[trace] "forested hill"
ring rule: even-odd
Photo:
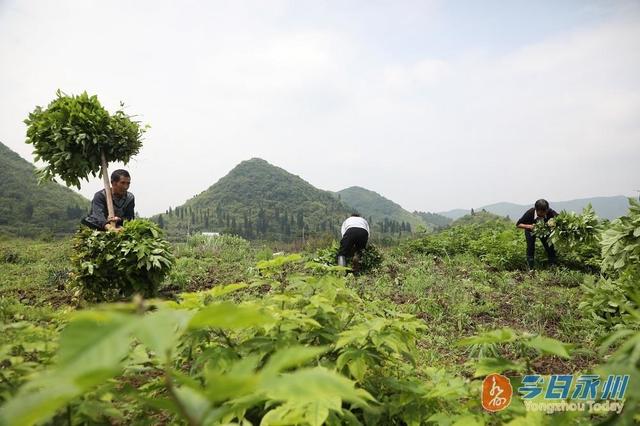
[[[211,232],[233,233],[249,239],[261,239],[289,241],[302,238],[303,229],[306,237],[328,234],[338,235],[342,221],[349,215],[350,209],[329,192],[318,189],[301,178],[258,158],[253,158],[238,165],[216,183],[181,206],[170,208],[164,213],[152,218],[168,231],[169,236],[180,236],[188,233]]]
[[[436,213],[428,212],[414,211],[413,214],[418,216],[425,222],[431,225],[436,229],[444,228],[451,224],[453,220],[447,217]]]
[[[427,223],[420,217],[409,212],[396,203],[371,190],[356,186],[353,186],[337,192],[336,195],[347,205],[351,207],[364,217],[367,218],[376,231],[391,230],[397,230],[401,232],[410,232],[416,229],[420,225],[427,226]]]
[[[6,146],[0,142],[0,232],[16,235],[33,237],[42,234],[66,234],[74,232],[78,225],[80,220],[87,212],[89,208],[89,201],[79,194],[57,183],[49,182],[39,185],[34,172],[35,167]]]

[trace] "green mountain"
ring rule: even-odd
[[[432,225],[436,229],[441,229],[446,227],[450,225],[453,221],[451,218],[435,213],[428,212],[414,211],[413,214],[421,218],[425,222]]]
[[[579,213],[590,203],[599,217],[603,219],[615,219],[626,214],[628,209],[628,199],[624,196],[610,196],[608,197],[595,197],[562,201],[555,201],[549,200],[550,206],[558,212],[564,210]],[[505,202],[497,203],[477,208],[476,211],[484,210],[502,216],[507,216],[514,222],[521,217],[524,212],[533,206],[533,202],[529,205],[522,205]],[[457,209],[438,213],[455,220],[469,213],[469,210]]]
[[[32,237],[42,234],[65,234],[74,232],[78,225],[80,220],[89,211],[89,201],[79,194],[57,183],[49,182],[39,185],[34,173],[35,167],[6,146],[0,142],[0,231],[14,235]]]
[[[301,240],[304,232],[305,238],[327,235],[338,236],[342,222],[350,213],[349,208],[327,191],[319,190],[301,178],[292,174],[261,159],[255,158],[241,163],[208,189],[190,199],[182,205],[168,210],[164,213],[153,217],[166,231],[170,238],[181,238],[188,234],[207,232],[233,233],[249,239],[257,239],[286,241]]]
[[[371,226],[378,232],[399,229],[405,232],[410,232],[415,230],[420,226],[427,226],[420,216],[412,214],[394,202],[373,191],[358,186],[354,186],[341,190],[336,193],[341,201],[354,209],[369,221]]]
[[[482,224],[498,220],[510,223],[509,219],[507,217],[498,215],[490,212],[483,209],[476,211],[472,209],[470,213],[458,218],[451,223],[451,226],[467,225],[474,224]]]

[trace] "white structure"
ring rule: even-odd
[[[202,232],[202,235],[208,237],[216,237],[220,236],[220,233],[218,232]]]

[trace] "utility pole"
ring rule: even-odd
[[[634,191],[638,193],[638,199],[640,202],[640,189],[637,189]]]

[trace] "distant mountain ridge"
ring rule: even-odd
[[[89,201],[81,195],[66,187],[54,182],[47,182],[39,185],[34,172],[36,167],[24,159],[5,145],[0,142],[0,231],[14,235],[31,237],[43,234],[68,234],[74,232],[80,223],[80,219],[87,214],[89,207]]]
[[[342,190],[335,192],[345,204],[352,207],[371,222],[373,222],[369,224],[374,226],[381,223],[383,227],[385,221],[397,222],[397,224],[408,223],[411,228],[409,229],[405,227],[405,232],[409,232],[416,229],[419,225],[427,225],[420,217],[411,213],[404,209],[398,204],[373,191],[357,186],[353,186]]]
[[[338,235],[343,220],[349,216],[350,209],[328,191],[318,189],[298,176],[294,175],[259,158],[253,158],[239,164],[217,182],[204,191],[174,209],[170,208],[163,214],[156,215],[152,218],[167,230],[169,235],[178,236],[196,232],[219,232],[237,234],[249,239],[281,240],[286,241],[316,235]]]
[[[626,214],[628,209],[628,198],[624,196],[609,196],[607,197],[596,197],[577,199],[565,201],[555,201],[549,200],[551,208],[559,212],[563,210],[579,212],[590,203],[599,217],[603,219],[615,219]],[[533,203],[529,205],[522,205],[506,202],[502,202],[474,208],[475,212],[483,210],[502,216],[508,216],[512,221],[516,221],[528,209],[533,207]],[[450,211],[439,212],[439,214],[455,220],[465,215],[470,213],[470,210],[459,209],[449,210]]]

